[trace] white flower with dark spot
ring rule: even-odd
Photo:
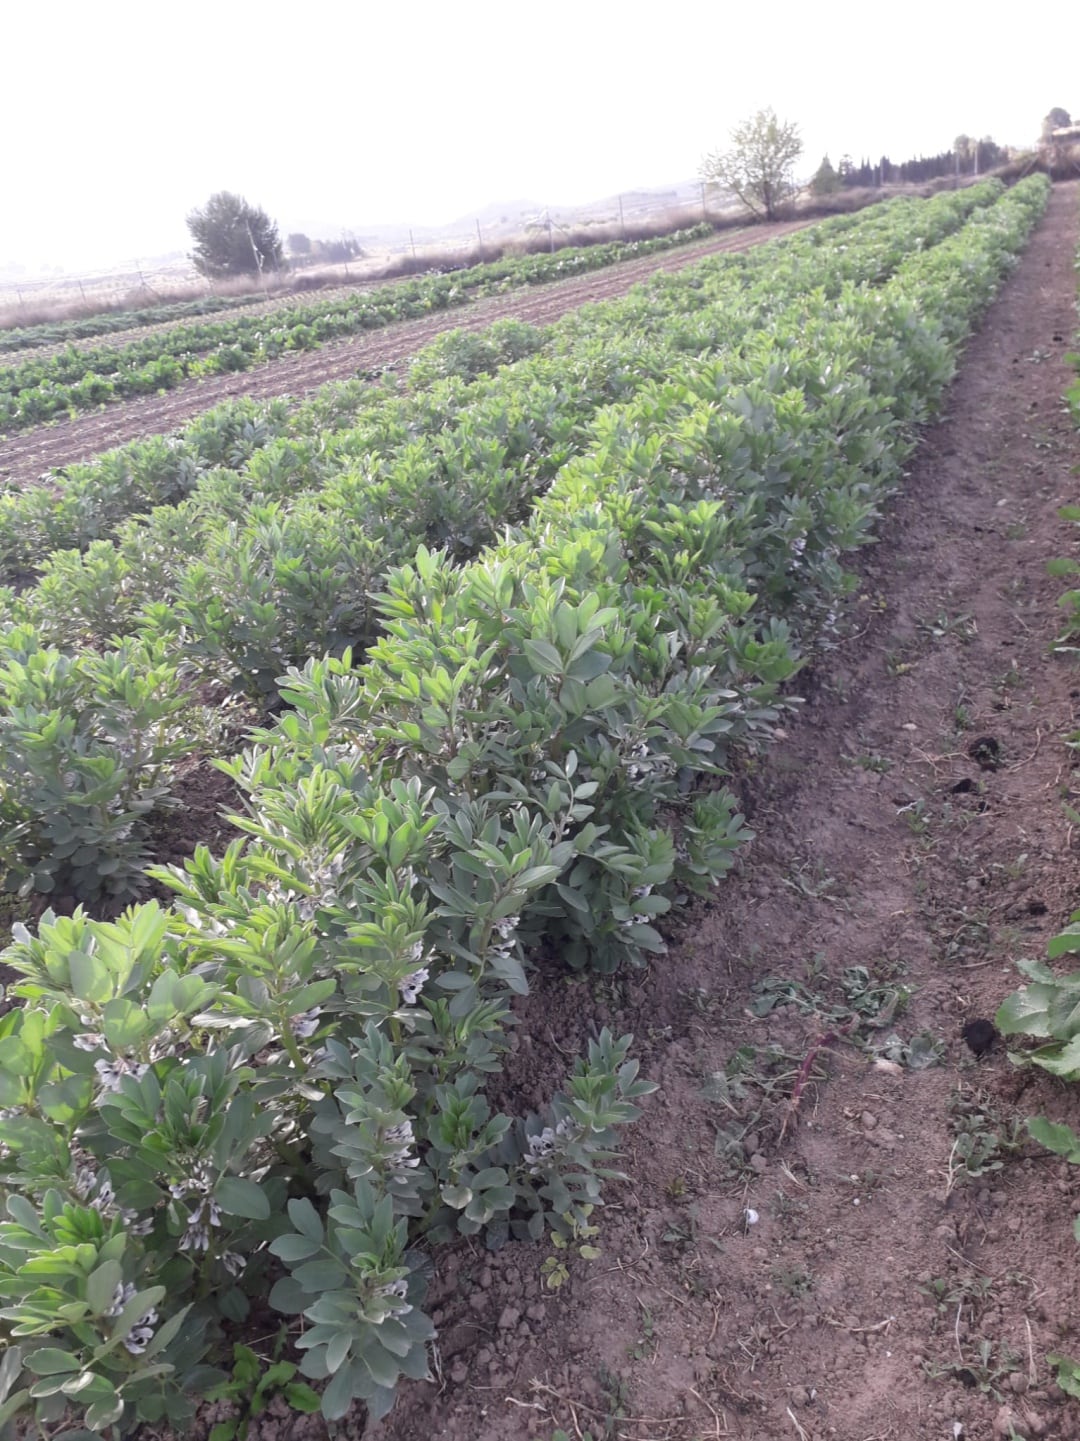
[[[127,1075],[139,1081],[149,1069],[145,1063],[132,1062],[122,1057],[115,1057],[111,1060],[99,1060],[94,1063],[94,1068],[105,1088],[110,1091],[118,1090],[122,1079]]]
[[[93,1051],[104,1047],[106,1041],[102,1033],[88,1032],[76,1034],[73,1038],[73,1045],[77,1048],[84,1051]]]
[[[231,1251],[226,1251],[221,1256],[221,1262],[230,1276],[237,1277],[244,1271],[246,1264],[246,1259],[242,1254]]]
[[[206,1251],[209,1247],[209,1228],[221,1226],[221,1207],[211,1198],[207,1197],[199,1202],[195,1210],[190,1214],[185,1231],[178,1245],[178,1249],[185,1251]]]
[[[150,1216],[140,1219],[137,1211],[130,1208],[119,1208],[120,1217],[124,1221],[126,1230],[133,1236],[146,1236],[154,1229],[154,1216]]]
[[[415,1140],[412,1120],[407,1120],[387,1129],[384,1135],[384,1140],[398,1148],[387,1155],[386,1160],[392,1170],[402,1170],[413,1169],[419,1166],[419,1157],[412,1154],[412,1147]]]
[[[123,1308],[136,1295],[136,1287],[131,1283],[121,1283],[116,1286],[112,1301],[103,1314],[110,1319],[118,1316]]]
[[[415,1005],[427,980],[429,979],[430,971],[428,967],[423,966],[402,978],[398,983],[398,987],[402,1003],[406,1005]]]
[[[403,1278],[377,1289],[377,1294],[388,1299],[393,1298],[397,1304],[392,1304],[388,1311],[389,1316],[400,1316],[408,1313],[414,1308],[406,1302],[407,1288],[407,1281]]]
[[[186,1229],[178,1244],[178,1249],[182,1251],[206,1251],[209,1247],[209,1229],[193,1216],[189,1221]]]
[[[146,1312],[132,1328],[124,1339],[123,1344],[131,1355],[141,1355],[146,1349],[153,1337],[155,1326],[158,1320],[158,1312],[152,1307]]]

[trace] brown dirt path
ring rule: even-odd
[[[1001,1166],[973,1179],[960,1174],[954,1142],[963,1123],[1008,1141],[1013,1121],[1041,1110],[1080,1126],[1078,1091],[1011,1067],[1000,1046],[977,1063],[958,1035],[963,1020],[990,1015],[1016,983],[1015,958],[1040,956],[1077,901],[1077,855],[1060,797],[1076,784],[1062,735],[1074,728],[1079,681],[1072,661],[1047,655],[1059,584],[1045,577],[1046,558],[1077,550],[1057,507],[1075,500],[1080,443],[1059,400],[1069,379],[1080,185],[1059,185],[1029,251],[971,345],[942,422],[928,434],[847,613],[847,637],[801,683],[808,704],[756,776],[744,778],[748,814],[760,837],[711,906],[696,909],[667,958],[607,989],[563,979],[544,981],[522,1009],[513,1082],[527,1103],[545,1099],[595,1023],[636,1032],[645,1072],[662,1085],[629,1139],[628,1183],[610,1187],[597,1262],[575,1262],[565,1288],[545,1294],[539,1272],[546,1248],[509,1247],[495,1257],[464,1246],[438,1259],[439,1380],[405,1389],[393,1417],[367,1434],[382,1441],[549,1441],[555,1429],[617,1441],[991,1441],[1008,1436],[1080,1439],[1080,1409],[1053,1386],[1045,1355],[1058,1348],[1080,1355],[1080,1269],[1071,1224],[1080,1206],[1080,1174],[1029,1144],[991,1156]],[[943,1046],[939,1065],[882,1071],[843,1033],[844,975],[860,965],[879,993],[908,986],[912,996],[873,1036],[927,1034]],[[764,1007],[761,982],[769,976],[800,985],[806,1006]],[[817,1053],[797,1117],[786,1106],[796,1070]],[[709,1085],[742,1046],[754,1048],[740,1081]],[[999,768],[983,770],[971,753],[987,735],[1001,747]]]
[[[507,317],[542,326],[587,303],[619,296],[657,271],[676,271],[709,255],[744,250],[814,222],[799,220],[730,233],[674,251],[640,257],[584,276],[474,301],[459,308],[389,326],[312,352],[292,354],[249,371],[191,382],[165,394],[139,398],[11,436],[0,444],[0,488],[34,483],[48,470],[83,461],[101,452],[140,437],[172,431],[199,414],[231,398],[242,396],[269,397],[304,394],[328,382],[395,365],[452,328],[480,329]]]

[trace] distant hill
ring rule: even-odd
[[[440,241],[475,236],[478,221],[482,239],[493,241],[520,233],[530,221],[537,221],[549,216],[554,224],[567,227],[588,222],[614,221],[619,218],[620,194],[612,194],[581,205],[546,205],[529,198],[493,202],[477,210],[464,213],[442,224],[410,226],[406,223],[303,224],[290,222],[280,227],[283,234],[300,231],[314,238],[336,238],[344,232],[355,236],[366,250],[407,246],[411,236],[416,245],[429,245]],[[669,209],[700,204],[701,186],[698,180],[684,180],[667,186],[638,188],[622,192],[622,214],[627,220]]]

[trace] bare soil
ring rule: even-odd
[[[366,1434],[384,1441],[509,1441],[554,1433],[633,1441],[907,1441],[1080,1436],[1080,1408],[1053,1385],[1047,1352],[1080,1352],[1080,1273],[1071,1224],[1080,1207],[1080,1172],[1041,1152],[1015,1123],[1036,1112],[1080,1126],[1080,1090],[1010,1063],[1000,1042],[979,1060],[960,1037],[964,1022],[989,1017],[1017,982],[1016,958],[1039,957],[1078,901],[1074,838],[1061,800],[1079,785],[1063,737],[1074,728],[1080,683],[1071,660],[1048,654],[1060,584],[1046,577],[1045,560],[1077,549],[1057,507],[1075,500],[1080,443],[1061,402],[1073,334],[1079,185],[1059,185],[1028,252],[969,348],[942,422],[929,432],[862,574],[843,640],[801,679],[806,705],[756,774],[740,778],[756,840],[711,904],[694,907],[666,958],[612,987],[546,976],[522,1007],[511,1082],[524,1106],[543,1101],[600,1023],[635,1032],[644,1072],[661,1086],[628,1137],[627,1182],[610,1187],[596,1262],[573,1261],[569,1281],[554,1293],[540,1279],[547,1247],[457,1248],[438,1257],[432,1303],[440,1331],[437,1381],[406,1388],[392,1417]],[[924,1069],[876,1066],[867,1049],[891,1032],[941,1041],[941,1060]],[[982,1175],[967,1176],[954,1144],[965,1125],[998,1138]],[[854,966],[878,989],[869,1024],[850,1022]],[[901,985],[911,994],[890,1016],[881,999]],[[739,1048],[752,1048],[739,1080],[729,1078]],[[767,1005],[785,984],[803,1003]],[[809,1075],[796,1109],[790,1101],[800,1067]]]
[[[480,329],[507,317],[543,326],[581,305],[622,295],[654,272],[678,270],[708,255],[744,250],[812,223],[801,219],[727,234],[671,251],[641,257],[577,278],[519,290],[504,296],[487,297],[431,316],[398,323],[310,352],[292,354],[245,372],[192,381],[161,395],[141,397],[11,436],[0,446],[0,488],[20,487],[40,481],[47,471],[90,459],[94,455],[140,437],[170,432],[212,407],[239,395],[266,398],[288,395],[300,396],[329,382],[396,366],[448,329]]]

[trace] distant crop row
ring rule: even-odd
[[[267,297],[260,292],[249,295],[226,296],[208,295],[185,301],[166,302],[61,321],[54,321],[0,330],[0,354],[27,351],[158,325],[162,325],[265,303]]]
[[[782,244],[724,257],[686,277],[658,278],[621,306],[590,307],[586,321],[571,316],[544,331],[507,321],[481,334],[450,333],[413,363],[404,382],[385,377],[377,386],[351,382],[325,388],[291,415],[284,402],[236,401],[210,411],[177,437],[134,442],[95,461],[65,468],[61,484],[36,486],[0,497],[0,584],[39,569],[53,551],[85,548],[119,530],[130,516],[190,498],[178,521],[193,546],[220,510],[235,519],[238,506],[276,501],[316,491],[411,445],[430,444],[444,458],[450,434],[473,434],[489,452],[480,469],[515,461],[515,450],[538,457],[537,425],[571,433],[583,418],[662,372],[672,359],[735,345],[748,330],[767,321],[777,303],[812,284],[839,285],[846,279],[876,283],[891,272],[908,243],[933,244],[977,207],[989,204],[998,192],[991,183],[923,207],[903,199],[860,216],[833,219]],[[455,505],[435,494],[420,508],[423,516],[434,502],[440,514],[418,537],[431,545],[454,539]],[[430,477],[431,486],[453,492],[463,464],[440,458]],[[141,524],[123,535],[120,549],[137,561],[148,547]],[[413,514],[413,496],[391,485],[388,512]],[[535,350],[536,362],[487,381],[478,378]],[[746,284],[756,287],[752,302],[733,310],[728,300]],[[119,626],[111,584],[103,590],[103,607]],[[861,237],[857,254],[848,254],[844,238],[851,232]],[[129,608],[138,592],[135,580],[124,570]],[[679,331],[666,332],[668,314],[683,313]],[[801,267],[779,284],[776,266]],[[110,553],[98,550],[94,558],[111,568]],[[89,587],[71,578],[78,595]],[[554,451],[555,468],[568,453]],[[501,462],[491,446],[507,451]],[[154,522],[168,528],[168,515]]]
[[[906,202],[790,240],[781,246],[713,262],[541,331],[504,321],[483,336],[449,335],[418,358],[402,393],[336,387],[300,410],[289,434],[255,446],[236,439],[243,461],[236,469],[187,467],[190,498],[120,524],[116,541],[47,554],[36,585],[7,597],[0,615],[9,628],[0,645],[0,774],[8,886],[125,896],[141,877],[155,813],[168,801],[175,761],[204,747],[217,714],[198,722],[194,687],[211,681],[261,707],[276,703],[280,675],[311,657],[372,643],[380,630],[376,598],[389,571],[425,544],[459,563],[527,516],[536,498],[571,459],[603,447],[630,404],[695,363],[716,366],[719,378],[757,375],[777,333],[797,335],[808,311],[855,284],[880,283],[912,249],[937,244],[1000,191],[990,184],[925,206]],[[24,573],[36,559],[22,543],[73,517],[94,535],[117,523],[132,497],[116,464],[134,456],[173,465],[169,449],[134,446],[70,478],[56,495],[43,486],[3,500],[0,530],[15,548],[8,567]],[[191,440],[220,457],[224,437],[219,426],[195,426]],[[267,436],[282,419],[280,406],[268,415]],[[338,407],[355,407],[346,425]]]
[[[582,249],[500,260],[449,275],[425,276],[310,304],[285,306],[269,315],[234,315],[222,321],[180,325],[120,346],[70,350],[0,368],[0,432],[22,430],[60,416],[127,398],[169,390],[190,379],[242,371],[292,352],[305,351],[385,325],[462,305],[477,296],[573,276],[711,235],[711,227],[703,226],[641,242],[618,242]]]
[[[121,332],[266,304],[267,297],[262,292],[249,295],[229,296],[205,295],[195,299],[144,306],[129,310],[0,330],[0,353],[31,350]],[[522,272],[526,283],[538,283],[553,274],[560,278],[664,248],[712,236],[713,228],[703,223],[668,236],[655,237],[650,241],[611,242],[594,246],[561,248],[556,255],[529,256]],[[453,272],[465,285],[490,283],[515,278],[520,262],[512,256],[501,260],[459,269]],[[289,296],[279,294],[278,298],[287,305]],[[595,264],[589,261],[590,254],[597,257]]]
[[[144,903],[112,923],[48,915],[6,953],[23,1004],[0,1020],[0,1135],[9,1221],[0,1225],[0,1325],[9,1344],[0,1370],[0,1422],[31,1412],[43,1428],[74,1412],[90,1429],[188,1423],[195,1400],[220,1382],[225,1336],[258,1306],[301,1318],[294,1356],[333,1420],[358,1401],[383,1416],[400,1378],[426,1376],[433,1325],[424,1313],[421,1247],[466,1234],[496,1248],[510,1237],[586,1237],[623,1128],[646,1090],[623,1039],[603,1031],[545,1107],[518,1117],[493,1112],[484,1085],[508,1052],[509,999],[527,989],[526,956],[610,971],[663,949],[656,923],[680,894],[710,890],[748,833],[723,779],[734,753],[768,743],[793,676],[848,586],[843,555],[864,542],[954,369],[957,351],[1042,212],[1048,187],[1038,177],[1012,190],[898,206],[744,260],[708,262],[538,336],[533,354],[487,379],[420,384],[390,408],[476,394],[540,367],[559,407],[580,383],[626,375],[624,393],[536,448],[569,451],[547,477],[525,465],[476,464],[477,434],[447,442],[446,458],[469,457],[456,486],[429,486],[431,455],[405,434],[367,461],[369,434],[345,471],[317,476],[318,456],[350,444],[340,428],[293,473],[310,492],[260,507],[247,475],[222,485],[234,515],[198,533],[195,558],[182,548],[198,516],[196,496],[137,525],[144,547],[110,593],[131,638],[98,651],[78,647],[89,625],[73,603],[65,639],[51,561],[5,643],[0,758],[8,840],[30,884],[125,884],[142,814],[168,793],[167,765],[196,714],[177,682],[214,676],[263,695],[266,666],[280,665],[267,723],[225,768],[246,795],[239,842],[157,876],[177,896],[172,909]],[[443,492],[453,513],[454,549],[417,546]],[[123,610],[126,579],[137,590],[151,574],[169,597]],[[306,438],[288,434],[262,448],[250,463]],[[374,639],[360,665],[342,643]],[[465,537],[460,506],[480,517]],[[95,876],[95,854],[117,861]]]

